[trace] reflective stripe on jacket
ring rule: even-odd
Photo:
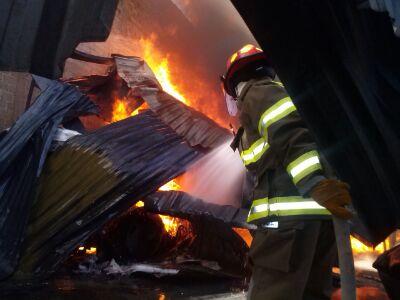
[[[282,84],[269,78],[249,81],[242,90],[238,98],[239,118],[244,131],[239,148],[241,157],[247,169],[257,176],[258,180],[248,218],[248,222],[261,221],[265,222],[269,219],[278,217],[325,216],[329,215],[328,211],[311,199],[307,197],[310,190],[321,180],[325,178],[319,155],[316,149],[316,145],[308,130],[298,114],[295,106],[285,90]]]

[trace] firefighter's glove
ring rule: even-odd
[[[349,191],[349,184],[333,179],[324,179],[317,184],[311,191],[311,197],[320,205],[324,207],[329,211],[335,216],[342,219],[348,219],[352,218],[352,214],[345,206],[351,204],[351,197]]]

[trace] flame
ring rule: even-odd
[[[219,93],[215,91],[214,85],[211,85],[200,76],[197,71],[189,68],[183,63],[181,58],[177,57],[175,52],[168,53],[160,47],[157,34],[151,34],[147,37],[140,38],[137,42],[138,47],[130,54],[143,58],[154,73],[163,90],[185,104],[193,107],[210,117],[224,128],[227,124],[225,116],[223,118],[219,110],[219,105],[220,97]],[[115,115],[112,121],[121,120],[130,116],[127,106],[116,102],[113,115]],[[138,110],[133,113],[137,114]],[[209,101],[204,101],[205,98]]]
[[[88,255],[95,255],[97,252],[97,248],[95,247],[86,248],[83,246],[81,246],[77,248],[79,249],[77,250],[82,251],[86,251],[84,252]]]
[[[170,236],[176,236],[178,229],[181,224],[182,220],[181,219],[165,215],[159,215],[164,225],[164,227],[167,232]],[[181,190],[181,186],[174,180],[170,181],[159,188],[159,191]]]
[[[91,247],[88,249],[86,249],[85,253],[89,255],[95,255],[97,252],[97,248],[95,247]]]
[[[383,242],[379,244],[374,248],[366,245],[356,238],[352,236],[350,237],[351,245],[354,254],[362,254],[369,253],[378,254],[382,254],[382,253],[390,248],[390,243],[388,239],[387,239]]]
[[[390,243],[389,239],[387,239],[383,242],[379,244],[375,247],[370,247],[364,244],[359,240],[356,238],[352,236],[350,236],[351,245],[353,252],[355,255],[360,254],[377,254],[377,255],[381,254],[387,250],[390,249]],[[234,227],[233,229],[246,243],[250,248],[250,246],[253,238],[252,237],[250,233],[247,229],[240,228],[236,228]]]
[[[169,55],[163,55],[155,48],[154,41],[155,37],[152,36],[146,39],[144,38],[140,39],[139,42],[141,49],[141,53],[140,55],[146,62],[152,70],[163,89],[166,92],[185,104],[191,105],[172,78],[170,61],[169,59]],[[124,119],[130,116],[138,115],[139,108],[129,114],[129,107],[126,99],[115,99],[113,107],[112,122],[116,122]]]
[[[116,122],[124,119],[130,116],[133,116],[138,114],[139,108],[138,108],[131,113],[129,115],[129,109],[128,104],[126,101],[126,99],[123,100],[119,99],[115,99],[113,107],[112,119],[111,122]]]
[[[179,228],[179,226],[184,225],[185,221],[179,218],[159,214],[159,216],[163,224],[166,231],[169,235],[173,237],[176,236]],[[180,190],[181,188],[179,184],[174,180],[172,180],[167,183],[158,189],[161,191]],[[133,206],[138,207],[144,207],[144,203],[143,201],[139,201]]]
[[[166,191],[177,190],[181,190],[181,186],[174,180],[172,180],[170,181],[159,188],[159,191]]]
[[[171,74],[171,69],[168,55],[162,55],[156,48],[154,44],[155,37],[153,36],[149,38],[143,38],[138,41],[142,49],[142,57],[153,71],[157,79],[161,85],[164,91],[166,92],[187,105],[189,105],[189,101],[187,99],[179,89],[177,85],[173,82]]]
[[[133,206],[138,207],[144,207],[144,202],[143,201],[139,201]]]
[[[160,217],[166,231],[170,236],[176,236],[178,229],[181,223],[181,219],[165,215],[161,215],[160,213],[159,217]]]

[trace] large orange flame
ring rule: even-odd
[[[155,36],[150,36],[150,38],[143,38],[138,41],[141,49],[139,56],[143,58],[152,70],[164,91],[171,95],[178,100],[188,105],[191,105],[187,98],[174,81],[171,74],[171,67],[168,55],[161,54],[154,45]],[[113,107],[113,111],[112,122],[120,121],[130,116],[138,115],[139,108],[129,114],[128,104],[126,99],[115,99]]]
[[[189,102],[174,82],[171,75],[171,69],[168,55],[164,55],[160,53],[154,45],[154,41],[155,37],[153,36],[149,38],[143,38],[138,41],[142,49],[142,57],[152,70],[163,89],[166,92],[185,104],[189,105]]]

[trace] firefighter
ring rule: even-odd
[[[222,80],[229,112],[232,115],[239,114],[238,118],[241,126],[235,138],[234,148],[239,149],[241,158],[249,173],[254,174],[255,182],[247,207],[249,211],[247,222],[257,225],[249,254],[249,259],[252,266],[252,275],[248,295],[249,299],[287,300],[296,299],[330,299],[332,282],[331,273],[332,265],[336,256],[335,239],[331,217],[331,214],[343,219],[349,219],[353,215],[344,207],[350,203],[349,186],[329,175],[329,170],[319,154],[314,141],[282,84],[275,79],[276,75],[266,54],[254,45],[246,45],[230,57],[227,64],[227,71]]]

